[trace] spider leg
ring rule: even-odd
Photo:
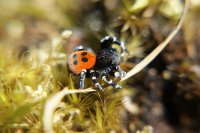
[[[125,53],[127,52],[128,54],[128,52],[124,43],[124,42],[117,40],[116,41],[116,37],[113,41],[113,43],[115,43],[121,46],[119,47],[121,48],[120,51],[120,59],[121,63],[124,63],[125,61]]]
[[[122,87],[111,80],[107,75],[103,75],[102,78],[103,81],[117,89],[121,89]]]
[[[126,72],[121,69],[120,66],[116,66],[115,69],[117,70],[114,74],[114,76],[118,78],[122,78],[122,77],[126,76]]]
[[[98,81],[94,70],[92,70],[90,71],[92,80],[96,87],[102,91],[104,91],[102,87]]]
[[[86,74],[86,69],[83,69],[80,74],[80,78],[79,87],[80,89],[84,89],[84,85]]]
[[[101,40],[101,44],[102,48],[106,48],[111,47],[112,44],[114,43],[119,45],[121,49],[120,50],[120,57],[121,63],[122,63],[126,62],[124,61],[125,57],[123,56],[125,56],[125,52],[128,52],[124,43],[124,42],[117,40],[117,38],[112,36],[106,36],[102,39]]]
[[[124,61],[125,59],[124,55],[125,57],[125,52],[127,51],[125,46],[124,42],[122,42],[120,41],[119,43],[121,47],[120,54],[121,59],[120,57],[121,63],[122,63],[126,62]]]

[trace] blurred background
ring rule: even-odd
[[[39,0],[0,0],[0,84],[0,115],[5,117],[0,118],[0,129],[5,132],[9,131],[18,133],[25,132],[42,132],[42,125],[40,120],[42,104],[32,105],[29,107],[30,100],[25,97],[26,93],[23,88],[27,91],[27,86],[38,89],[39,84],[44,85],[48,79],[44,73],[43,69],[38,69],[29,75],[21,76],[34,66],[40,66],[40,64],[57,65],[53,70],[53,75],[62,86],[67,86],[69,82],[64,80],[68,78],[66,67],[66,57],[73,51],[76,46],[81,44],[92,49],[96,52],[100,49],[99,41],[103,36],[110,35],[115,36],[124,41],[128,48],[129,52],[126,63],[122,65],[123,69],[127,71],[140,61],[160,43],[164,40],[171,31],[175,28],[184,8],[184,0],[78,0],[47,0],[43,1]],[[76,120],[74,125],[63,125],[72,131],[88,132],[92,131],[101,132],[121,132],[125,133],[132,132],[139,130],[148,125],[152,126],[155,133],[199,133],[200,131],[200,59],[200,25],[200,0],[190,0],[190,8],[183,26],[181,30],[160,55],[154,60],[144,70],[128,80],[123,84],[124,89],[119,92],[110,92],[104,95],[106,102],[117,97],[125,98],[124,102],[120,103],[118,114],[112,117],[120,117],[116,120],[112,119],[110,123],[105,124],[106,130],[96,130],[98,126],[87,128],[88,124],[82,125]],[[52,44],[61,38],[61,33],[66,30],[72,34],[68,38],[61,41],[59,47],[55,50]],[[19,106],[23,106],[22,110],[27,109],[25,112],[26,116],[22,113],[15,113]],[[30,66],[30,57],[37,56],[39,59]],[[44,96],[53,94],[57,90],[53,90],[46,92]],[[86,122],[91,123],[96,123],[85,115]],[[126,102],[126,97],[131,101],[128,105]],[[6,114],[8,109],[12,110],[9,115]],[[62,124],[65,123],[66,117],[63,117]],[[20,118],[16,118],[12,115],[20,115]],[[17,99],[13,99],[15,96],[20,95]],[[23,92],[23,99],[19,98]],[[34,106],[35,111],[29,108]],[[31,95],[31,97],[33,101],[35,97]],[[12,125],[17,123],[20,125]]]

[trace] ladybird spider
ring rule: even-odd
[[[98,82],[97,78],[101,77],[103,81],[117,89],[122,88],[121,86],[111,80],[108,75],[114,76],[118,78],[124,77],[127,73],[121,69],[119,65],[120,62],[124,64],[124,55],[127,51],[125,46],[124,43],[116,39],[116,37],[108,36],[107,36],[102,39],[101,40],[101,49],[96,55],[94,54],[90,51],[85,49],[81,46],[76,47],[75,51],[69,56],[68,63],[69,68],[71,72],[77,75],[80,75],[79,87],[80,89],[84,89],[84,84],[85,78],[91,78],[93,82],[97,88],[103,91],[103,89],[99,82]],[[117,51],[115,48],[112,48],[112,44],[116,44],[120,46],[121,50],[120,51],[120,58]]]

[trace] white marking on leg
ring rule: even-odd
[[[116,84],[115,88],[120,89],[122,88],[120,85]]]
[[[113,42],[114,42],[118,39],[115,37],[111,37],[113,38]]]
[[[95,70],[90,70],[90,73],[93,73],[94,71]]]
[[[97,78],[94,76],[92,76],[92,80],[96,80]]]
[[[114,75],[114,76],[118,78],[119,76],[120,78],[120,73],[119,72],[115,72]]]
[[[100,40],[101,43],[104,42],[104,41],[109,39],[109,36],[106,36]]]

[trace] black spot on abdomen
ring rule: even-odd
[[[73,59],[76,59],[77,58],[77,54],[74,54],[73,57]]]
[[[88,60],[88,58],[84,57],[81,59],[83,62],[87,62]]]
[[[76,60],[72,63],[75,65],[79,64],[78,63],[78,61]]]

